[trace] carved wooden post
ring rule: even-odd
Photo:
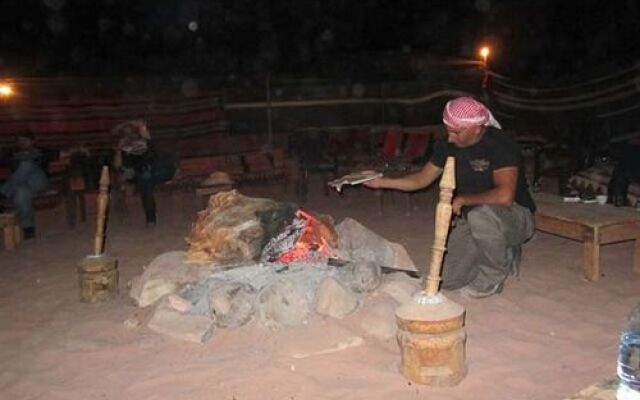
[[[402,374],[412,382],[434,386],[445,386],[456,385],[466,376],[465,352],[466,334],[464,330],[465,311],[463,307],[447,299],[439,290],[440,276],[452,211],[452,194],[455,187],[455,178],[454,157],[449,157],[446,162],[440,186],[440,198],[436,211],[436,221],[432,257],[425,290],[417,293],[411,302],[404,303],[395,311],[398,326],[397,337],[401,352],[402,361],[400,369]]]
[[[446,248],[446,244],[448,235],[452,212],[452,204],[453,191],[455,188],[455,159],[448,156],[440,182],[440,193],[439,202],[436,209],[436,214],[434,238],[431,261],[428,275],[426,279],[426,286],[425,291],[428,296],[433,296],[438,293],[443,259]]]
[[[99,193],[97,201],[97,220],[96,233],[94,241],[94,254],[86,257],[78,263],[77,269],[79,282],[80,294],[80,301],[88,303],[96,303],[104,301],[114,297],[118,294],[119,290],[118,284],[119,276],[116,259],[105,254],[104,250],[107,208],[109,199],[109,170],[108,166],[103,166],[99,183]]]
[[[109,177],[109,170],[108,166],[103,166],[99,183],[98,207],[97,212],[97,221],[94,248],[94,255],[98,256],[103,253],[105,234],[105,228],[106,214],[109,197],[109,186],[110,182]]]

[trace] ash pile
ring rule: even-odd
[[[379,289],[387,273],[401,270],[414,277],[408,291],[419,287],[415,266],[402,245],[388,241],[352,219],[347,218],[336,225],[330,216],[316,214],[300,208],[295,204],[278,202],[268,199],[247,197],[234,190],[216,194],[210,198],[207,208],[199,213],[187,240],[188,251],[174,251],[158,255],[131,284],[130,295],[140,308],[153,307],[153,314],[147,325],[154,331],[184,340],[201,343],[207,341],[217,329],[233,329],[254,321],[265,327],[276,329],[304,324],[313,313],[340,319],[358,310],[368,295]]]

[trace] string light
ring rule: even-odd
[[[479,53],[483,60],[484,65],[485,64],[487,63],[487,59],[490,53],[490,49],[488,46],[484,46],[480,49]]]

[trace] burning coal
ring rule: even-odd
[[[258,199],[244,196],[235,191],[221,192],[211,197],[207,208],[199,213],[190,235],[187,239],[190,247],[185,257],[188,262],[207,263],[215,262],[224,263],[259,259],[266,262],[278,262],[287,264],[296,261],[313,262],[335,256],[338,240],[332,218],[307,212],[290,203],[281,203],[268,199]]]
[[[271,262],[276,261],[287,264],[296,261],[315,262],[321,259],[326,259],[335,256],[335,250],[337,246],[337,236],[333,226],[333,221],[328,217],[314,215],[299,208],[296,212],[294,220],[284,231],[269,241],[263,250],[261,260]]]

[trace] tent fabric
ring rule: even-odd
[[[155,141],[176,143],[179,147],[182,141],[186,149],[193,146],[185,143],[190,141],[200,143],[205,136],[210,146],[215,147],[217,139],[227,136],[227,125],[221,102],[221,93],[210,93],[209,95],[196,98],[142,98],[84,99],[69,101],[27,102],[5,103],[0,109],[0,145],[12,143],[16,134],[21,131],[30,130],[36,135],[39,145],[52,148],[63,148],[73,145],[82,145],[88,147],[114,147],[119,139],[113,130],[115,126],[129,120],[142,119],[146,121]]]

